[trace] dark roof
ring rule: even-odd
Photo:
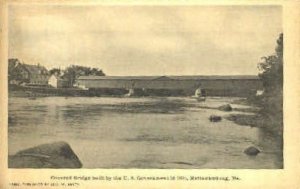
[[[165,79],[184,80],[222,80],[227,79],[225,80],[242,79],[259,79],[259,77],[254,75],[240,75],[224,76],[216,75],[212,75],[210,76],[81,76],[77,78],[80,80],[154,80]]]
[[[92,76],[82,76],[78,77],[78,79],[85,80],[150,80],[155,79],[158,77],[156,76],[94,76],[90,75]]]
[[[169,77],[173,79],[184,80],[207,80],[205,79],[212,80],[217,80],[221,79],[222,80],[227,79],[231,80],[236,79],[258,79],[260,78],[256,75],[208,75],[206,76],[171,76]]]
[[[42,73],[47,74],[48,72],[48,71],[44,66],[36,65],[22,64],[22,65],[26,70],[32,74],[40,74]]]
[[[68,79],[64,78],[61,77],[63,76],[57,76],[59,75],[52,74],[52,76],[51,74],[49,78],[53,76],[58,80],[64,81],[68,81]]]

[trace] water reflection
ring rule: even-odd
[[[9,115],[12,119],[9,124],[9,153],[12,154],[20,150],[40,144],[55,141],[64,140],[70,144],[81,160],[85,168],[282,168],[282,157],[279,141],[261,129],[237,125],[230,121],[224,119],[217,123],[210,122],[208,118],[211,114],[217,114],[224,117],[231,112],[223,112],[213,109],[204,109],[203,106],[215,107],[232,102],[235,98],[209,98],[204,102],[200,103],[188,98],[86,98],[80,97],[68,98],[54,97],[38,98],[34,100],[29,100],[25,98],[9,98]],[[256,157],[250,158],[243,153],[244,149],[251,145],[256,145],[264,151]],[[236,109],[245,109],[250,107],[234,105]]]

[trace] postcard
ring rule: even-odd
[[[1,163],[2,171],[0,182],[2,189],[42,188],[200,188],[298,188],[300,171],[299,152],[299,86],[300,4],[295,1],[224,1],[218,2],[171,1],[1,1],[1,119]]]

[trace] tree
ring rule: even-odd
[[[71,86],[73,85],[76,79],[80,76],[86,76],[90,75],[101,76],[105,76],[104,72],[100,69],[96,68],[85,67],[85,66],[72,65],[68,67],[67,67],[63,76],[65,78],[68,80],[69,80]]]
[[[9,83],[14,80],[20,82],[27,82],[29,81],[28,78],[24,78],[24,76],[22,74],[22,69],[20,69],[20,67],[22,64],[18,59],[14,58],[13,59],[9,59],[8,62],[8,81]]]
[[[51,68],[53,69],[49,70],[50,75],[54,75],[53,74],[58,76],[62,75],[60,74],[62,73],[60,68]]]
[[[266,57],[262,57],[263,61],[258,64],[258,66],[261,71],[259,75],[262,80],[264,89],[264,94],[261,99],[262,107],[263,107],[262,112],[267,119],[268,117],[269,123],[267,123],[279,131],[278,132],[282,134],[283,118],[283,46],[283,34],[280,34],[277,40],[277,45],[275,50],[275,54]]]
[[[277,45],[275,50],[275,54],[270,56],[265,57],[261,57],[263,61],[258,64],[259,68],[262,72],[259,75],[262,80],[266,95],[272,95],[280,93],[282,93],[283,83],[283,35],[282,32],[277,40]]]

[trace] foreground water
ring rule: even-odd
[[[224,119],[220,122],[213,123],[207,118],[212,114],[224,116],[235,112],[224,112],[213,109],[205,109],[200,106],[216,107],[237,100],[236,98],[209,98],[204,102],[198,102],[190,98],[176,98],[172,97],[164,98],[129,98],[85,97],[48,97],[32,100],[25,98],[9,97],[9,113],[10,121],[8,131],[9,154],[13,154],[20,150],[41,144],[58,141],[65,141],[69,143],[82,162],[84,168],[281,168],[282,164],[280,149],[276,140],[259,128],[237,125],[230,121]],[[257,146],[263,151],[257,157],[250,157],[244,154],[242,150],[251,145]],[[231,106],[241,109],[250,107],[238,105]]]

